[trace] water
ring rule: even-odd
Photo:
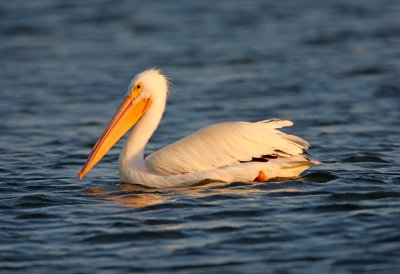
[[[400,158],[399,154],[400,128],[400,1],[395,1],[240,1],[52,1],[48,0],[22,1],[1,1],[0,13],[0,272],[59,273],[111,273],[136,272],[161,273],[397,273],[400,268]],[[118,183],[117,159],[121,143],[81,182],[75,178],[91,148],[120,102],[133,75],[155,65],[163,69],[174,81],[165,118],[148,148],[149,153],[207,124],[224,121],[242,120],[253,121],[276,117],[295,121],[295,127],[286,130],[312,142],[311,154],[324,163],[304,173],[301,179],[283,182],[222,184],[212,182],[185,189],[158,190]]]

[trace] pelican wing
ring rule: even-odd
[[[254,123],[246,122],[231,122],[216,124],[203,128],[188,136],[179,140],[148,156],[145,161],[146,166],[149,171],[156,174],[165,175],[188,173],[228,166],[237,165],[243,162],[255,160],[266,160],[278,157],[290,157],[294,155],[302,154],[309,146],[308,142],[301,138],[296,136],[287,134],[276,129],[279,128],[293,125],[292,121],[282,120],[266,120]]]

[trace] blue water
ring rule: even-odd
[[[15,0],[0,2],[0,271],[26,273],[386,273],[399,273],[400,265],[400,46],[400,2],[395,0],[331,1],[127,1],[90,1]],[[118,183],[117,158],[123,142],[119,143],[81,182],[75,177],[100,134],[119,104],[133,75],[152,66],[159,66],[172,80],[173,86],[164,120],[147,148],[149,153],[210,123],[239,120],[254,121],[276,117],[293,121],[295,126],[285,131],[304,137],[313,145],[309,153],[324,163],[305,172],[301,178],[284,182],[226,184],[211,182],[185,189],[158,190]]]

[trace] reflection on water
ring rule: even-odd
[[[252,194],[261,193],[297,192],[300,191],[294,187],[286,187],[275,189],[259,189],[254,187],[260,184],[267,184],[269,183],[255,182],[251,184],[247,183],[237,183],[228,185],[223,182],[207,182],[189,188],[167,189],[157,189],[147,188],[140,185],[121,183],[118,191],[104,187],[91,187],[84,189],[84,194],[92,195],[100,198],[107,202],[113,202],[124,206],[137,208],[164,203],[173,203],[174,201],[173,197],[178,196],[182,197],[186,196],[191,197],[205,197],[219,194],[222,195],[238,195],[251,197]],[[274,182],[275,185],[280,182]]]
[[[142,207],[156,204],[161,203],[165,201],[160,194],[143,192],[144,193],[137,193],[137,189],[127,190],[122,187],[120,192],[116,193],[113,191],[108,192],[106,188],[102,187],[89,187],[83,191],[87,194],[103,198],[107,202],[114,202],[125,206],[132,207]]]

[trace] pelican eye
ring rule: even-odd
[[[132,98],[136,98],[137,97],[141,94],[142,90],[142,83],[138,82],[140,83],[136,83],[132,89],[130,95]]]

